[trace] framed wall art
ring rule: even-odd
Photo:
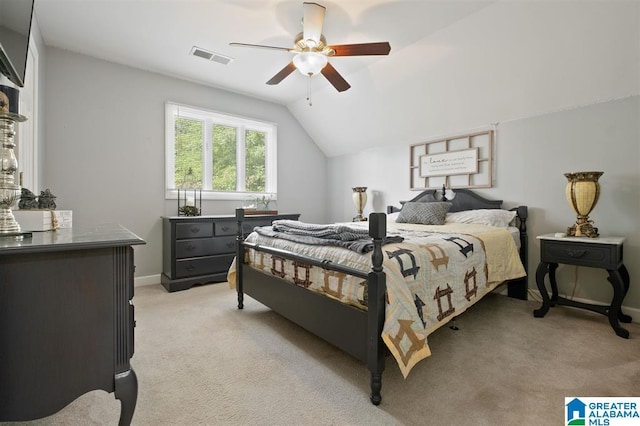
[[[494,140],[494,130],[488,130],[479,132],[449,137],[411,145],[410,150],[410,190],[419,190],[440,188],[444,185],[449,188],[479,188],[492,186],[492,151]]]

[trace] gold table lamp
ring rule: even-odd
[[[596,205],[600,195],[600,186],[598,182],[599,177],[605,172],[592,171],[587,172],[573,172],[564,174],[568,181],[565,190],[567,201],[577,214],[577,219],[575,223],[567,229],[568,236],[583,236],[595,238],[599,236],[598,229],[592,225],[593,221],[589,220],[588,216]]]

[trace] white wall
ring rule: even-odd
[[[390,55],[357,73],[344,76],[353,87],[337,96],[332,86],[314,93],[314,107],[309,109],[302,99],[291,108],[297,118],[329,157],[348,154],[368,148],[393,144],[402,147],[440,135],[446,135],[509,120],[519,119],[639,93],[640,83],[640,1],[512,1],[496,2],[402,49],[396,49],[393,41]],[[384,27],[376,31],[384,39]],[[392,20],[393,8],[390,4],[389,15]]]
[[[575,171],[605,171],[600,180],[602,195],[591,216],[603,236],[623,236],[627,238],[624,247],[625,263],[631,275],[631,288],[624,305],[640,309],[640,285],[635,285],[640,279],[640,263],[636,262],[640,255],[640,223],[638,219],[640,211],[640,95],[622,99],[503,123],[497,126],[495,154],[496,169],[494,187],[476,191],[489,198],[503,200],[506,207],[529,205],[529,287],[535,289],[535,269],[539,261],[539,244],[535,237],[541,234],[565,231],[576,219],[565,198],[564,191],[567,181],[563,173]],[[409,144],[404,147],[390,145],[358,154],[331,158],[328,165],[329,193],[337,195],[331,198],[330,221],[347,221],[355,212],[351,197],[351,186],[368,186],[370,199],[365,212],[384,211],[387,204],[399,205],[398,201],[412,199],[418,193],[409,191]],[[576,297],[609,302],[612,294],[605,271],[562,265],[558,270],[557,275],[561,291],[572,295],[575,273],[579,283],[575,292]]]
[[[566,230],[573,221],[573,214],[564,197],[565,171],[602,170],[602,197],[592,216],[603,235],[626,235],[625,256],[632,278],[640,279],[640,266],[636,266],[640,241],[637,217],[640,212],[639,180],[640,168],[640,115],[638,96],[640,92],[640,3],[628,1],[612,2],[599,1],[503,2],[495,3],[394,54],[406,64],[397,70],[397,79],[378,80],[376,90],[346,98],[340,107],[327,112],[325,119],[347,130],[324,150],[332,157],[328,165],[330,194],[337,194],[330,207],[330,220],[344,220],[354,215],[349,186],[370,186],[369,210],[383,211],[386,205],[409,199],[417,194],[409,191],[409,145],[445,136],[493,126],[497,129],[495,186],[490,189],[478,191],[492,198],[504,199],[508,207],[523,203],[530,207],[530,287],[536,288],[533,277],[538,260],[537,234]],[[560,267],[558,271],[562,291],[572,293],[575,272],[580,279],[574,296],[606,302],[612,292],[601,271]],[[640,309],[640,286],[632,286],[624,304]],[[358,76],[368,81],[390,62],[378,61],[367,71],[371,74]],[[311,121],[302,108],[296,110],[297,117],[306,127]],[[327,135],[310,123],[309,133],[320,140]],[[371,145],[371,141],[381,147],[354,154],[347,153]]]
[[[278,209],[282,212],[298,212],[305,220],[319,222],[326,219],[326,158],[287,110],[281,106],[239,95],[49,47],[46,51],[46,90],[44,98],[46,114],[43,188],[49,188],[57,197],[58,209],[72,209],[74,226],[89,226],[102,223],[120,223],[145,240],[148,245],[136,247],[136,277],[159,274],[162,268],[162,239],[161,216],[177,215],[177,201],[164,199],[164,104],[168,100],[247,117],[278,123]],[[203,214],[233,214],[238,202],[203,202]]]

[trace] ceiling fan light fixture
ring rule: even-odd
[[[323,54],[318,52],[300,52],[293,57],[293,62],[296,67],[303,75],[308,76],[312,76],[318,74],[326,66],[328,61],[327,57]]]

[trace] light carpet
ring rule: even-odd
[[[369,402],[369,373],[363,364],[274,313],[251,298],[245,298],[245,310],[237,310],[235,293],[225,283],[198,287],[169,294],[159,285],[137,287],[134,301],[136,309],[135,353],[131,363],[139,379],[139,392],[133,425],[451,425],[564,424],[564,396],[640,396],[640,324],[624,324],[632,336],[627,340],[616,336],[603,315],[566,307],[552,308],[545,318],[534,318],[531,311],[541,305],[534,301],[522,301],[491,293],[457,319],[458,331],[443,327],[428,338],[433,355],[419,363],[405,381],[392,358],[388,357],[382,384],[383,403],[377,407]],[[55,415],[31,422],[11,424],[40,425],[117,425],[121,405],[112,395],[102,391],[93,391],[82,396]]]

